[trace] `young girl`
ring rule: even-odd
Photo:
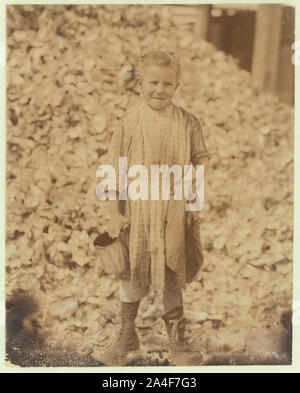
[[[190,250],[186,243],[191,240],[186,238],[187,219],[186,204],[186,200],[174,200],[174,187],[171,187],[171,200],[163,200],[160,196],[159,200],[133,200],[128,198],[126,202],[125,215],[121,214],[119,200],[109,200],[110,210],[109,233],[120,237],[129,254],[128,265],[120,278],[121,321],[122,325],[119,339],[96,358],[106,365],[124,364],[139,347],[139,341],[134,324],[140,301],[148,292],[150,288],[163,291],[164,307],[165,313],[162,317],[165,322],[171,345],[171,352],[175,355],[182,343],[184,328],[182,290],[185,284],[195,276],[199,268],[199,259],[196,263],[188,257]],[[143,165],[151,173],[151,165],[178,165],[182,168],[186,165],[203,165],[210,157],[204,143],[200,123],[196,117],[171,102],[180,82],[180,65],[172,55],[161,51],[153,51],[140,58],[135,68],[135,75],[138,79],[141,101],[137,106],[126,115],[113,135],[107,161],[117,169],[119,165],[119,157],[127,157],[128,167],[135,165]],[[120,231],[129,221],[129,229]],[[115,189],[119,190],[119,183]]]

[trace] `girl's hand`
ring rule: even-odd
[[[108,232],[110,236],[110,237],[115,238],[119,236],[121,229],[122,229],[129,225],[129,222],[127,218],[123,216],[119,213],[114,213],[110,215],[110,218],[108,224]]]

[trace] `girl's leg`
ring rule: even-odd
[[[182,291],[179,289],[169,289],[167,288],[164,292],[163,301],[165,314],[167,314],[173,310],[173,314],[176,311],[182,314],[180,315],[181,317],[183,313],[183,302]]]
[[[121,304],[120,311],[121,327],[119,337],[114,343],[105,350],[95,356],[95,358],[107,366],[120,365],[126,364],[126,362],[131,361],[134,357],[139,355],[138,351],[139,347],[139,339],[135,330],[135,320],[141,299],[148,293],[148,287],[141,290],[133,290],[130,288],[129,281],[122,280],[120,283],[120,296]]]
[[[183,315],[183,303],[182,290],[178,287],[176,287],[176,282],[173,272],[167,269],[167,277],[166,283],[167,283],[163,298],[164,308],[165,314],[161,317],[164,321],[169,339],[169,347],[171,360],[175,365],[186,366],[191,364],[191,355],[190,348],[186,345],[184,337],[185,333],[186,320]]]
[[[131,289],[130,286],[130,282],[125,280],[120,280],[119,291],[119,293],[120,301],[128,303],[140,301],[148,292],[149,288],[147,287],[139,289]]]
[[[183,339],[185,325],[185,321],[183,317],[183,302],[182,291],[179,289],[170,289],[166,288],[164,292],[163,300],[164,304],[164,310],[165,312],[162,318],[164,321],[166,326],[167,332],[171,340],[173,339],[174,328],[176,330],[180,329],[178,330]],[[176,328],[173,327],[176,326]]]
[[[163,298],[164,308],[165,313],[164,316],[168,315],[168,319],[178,319],[182,317],[183,313],[183,302],[182,291],[178,283],[177,277],[176,273],[166,266],[166,277],[164,294]]]

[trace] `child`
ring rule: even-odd
[[[174,354],[184,331],[182,289],[191,275],[188,269],[186,242],[186,200],[161,200],[133,200],[128,197],[126,202],[125,215],[120,214],[120,201],[109,200],[110,217],[109,232],[121,238],[129,253],[128,269],[122,273],[120,284],[121,318],[122,326],[120,336],[116,342],[96,358],[106,365],[120,364],[139,348],[139,341],[134,324],[140,301],[149,292],[149,287],[163,291],[164,307],[165,313],[163,317],[172,345]],[[141,98],[140,104],[126,115],[119,128],[113,135],[107,161],[118,170],[119,157],[127,157],[128,167],[135,165],[143,165],[151,172],[150,165],[178,165],[182,168],[188,164],[199,165],[207,161],[209,156],[203,140],[200,123],[196,117],[171,102],[180,82],[180,65],[172,55],[161,51],[153,51],[140,58],[135,69],[135,75],[138,79]],[[128,221],[130,225],[128,230],[120,231]],[[193,277],[198,269],[194,267]],[[175,193],[172,188],[171,195]],[[119,191],[119,185],[115,188]]]

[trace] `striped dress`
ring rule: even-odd
[[[153,289],[165,290],[170,275],[166,278],[166,272],[170,272],[177,287],[183,287],[186,280],[185,225],[186,221],[185,200],[173,200],[172,195],[175,187],[171,187],[171,200],[163,200],[160,193],[158,200],[151,200],[151,165],[178,165],[183,169],[184,165],[200,165],[208,161],[209,155],[204,142],[200,123],[195,116],[183,109],[172,104],[162,110],[153,110],[143,101],[126,115],[113,134],[109,150],[107,156],[106,163],[115,166],[118,175],[119,157],[127,157],[128,169],[134,165],[142,165],[148,169],[148,185],[149,195],[148,200],[133,200],[128,197],[126,204],[126,214],[130,220],[130,230],[126,239],[129,252],[128,270],[125,275],[130,281],[131,288],[142,288],[150,285]],[[134,185],[134,179],[128,178],[128,192]],[[119,184],[117,180],[117,191],[119,191]]]

